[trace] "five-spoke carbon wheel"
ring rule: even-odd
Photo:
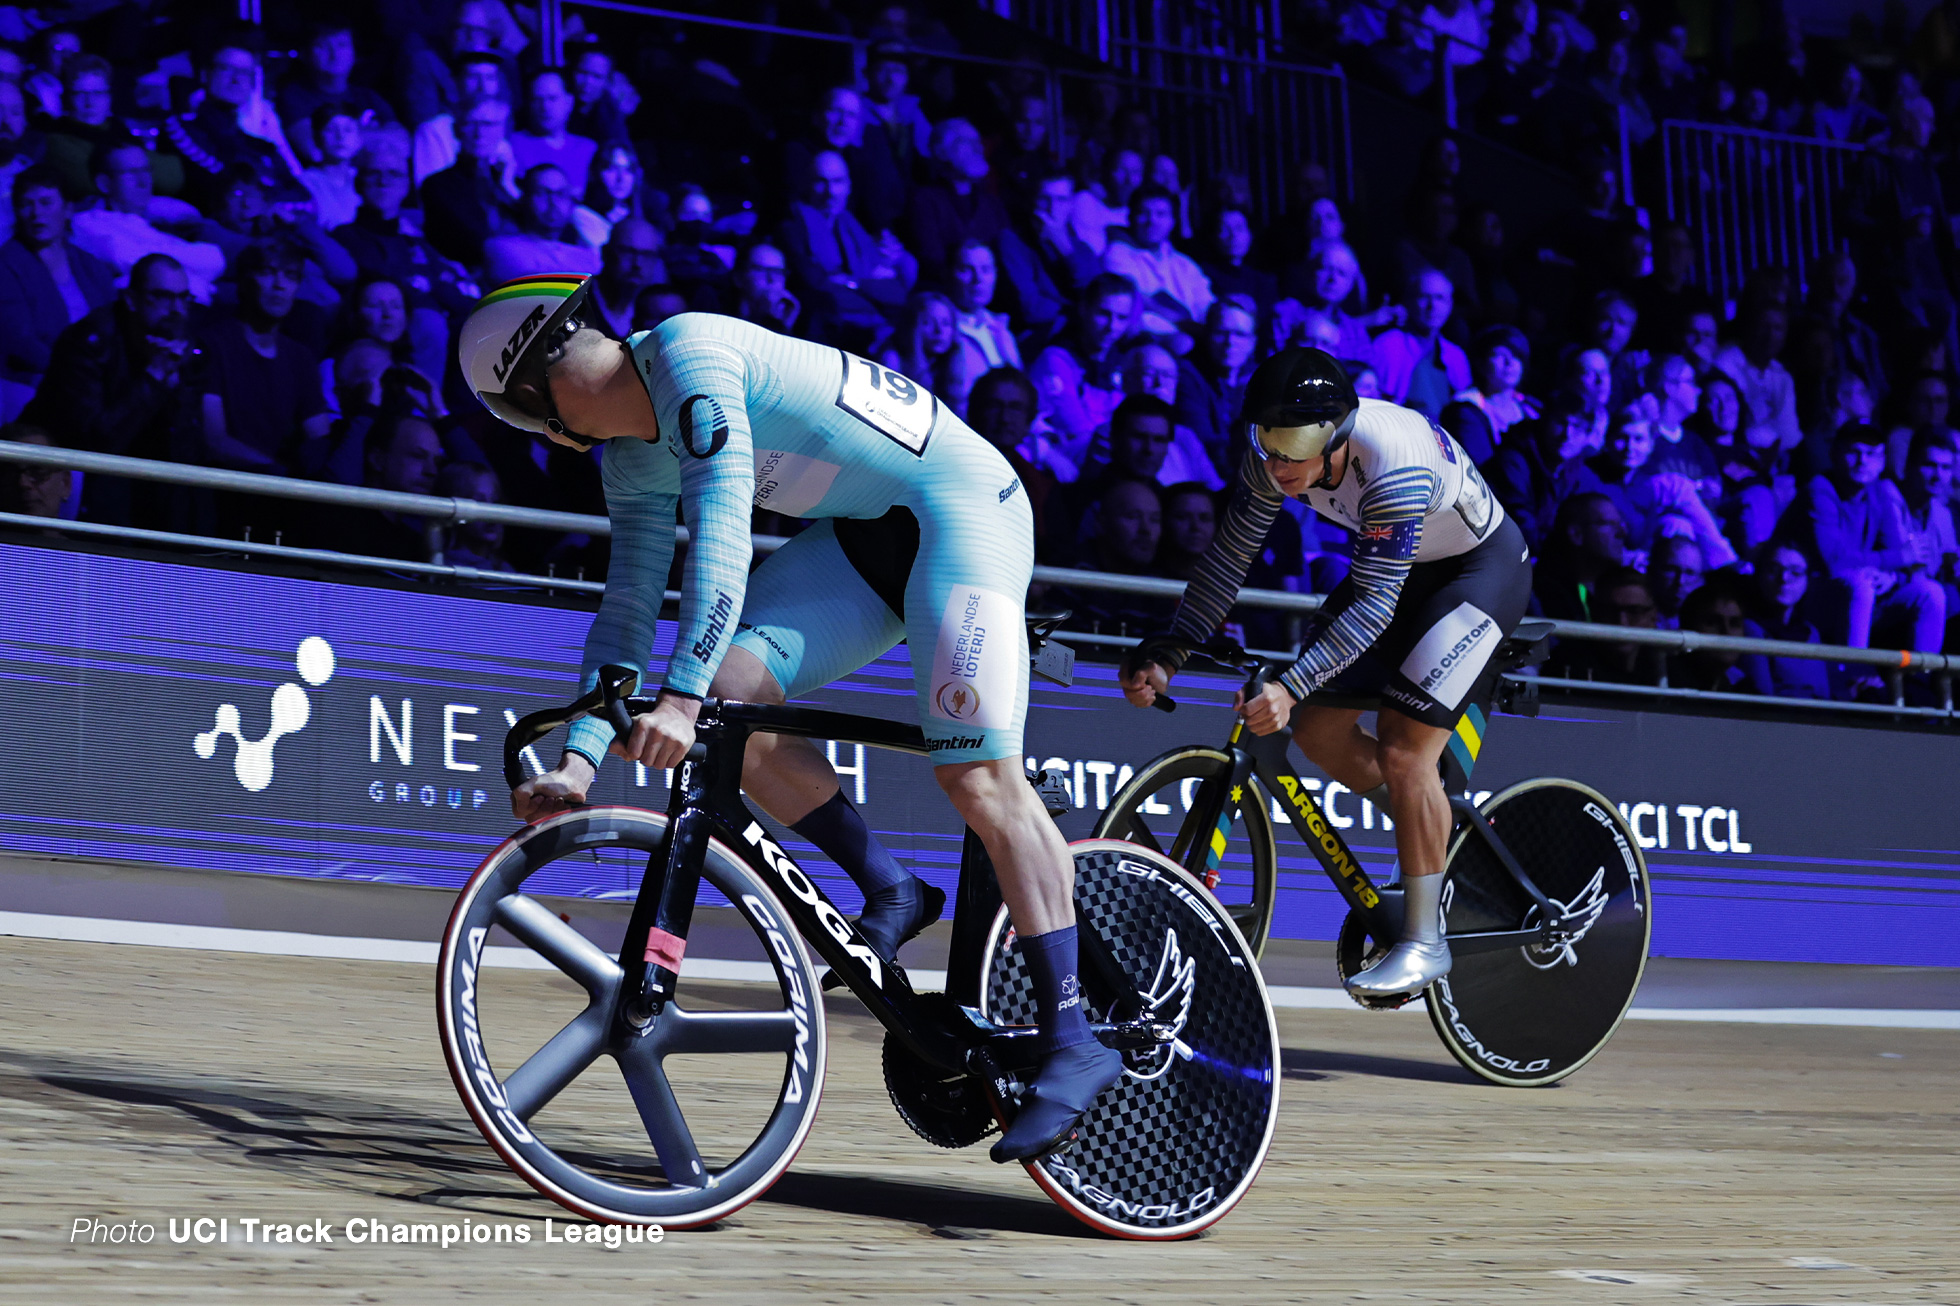
[[[1084,1115],[1075,1144],[1026,1166],[1051,1199],[1096,1229],[1134,1239],[1188,1238],[1224,1217],[1248,1191],[1269,1149],[1277,1119],[1280,1052],[1276,1024],[1256,959],[1229,917],[1193,877],[1167,859],[1122,841],[1096,839],[1072,843],[1078,923],[1097,929],[1156,1020],[1172,1031],[1168,1043],[1125,1054],[1126,1073]],[[985,1015],[1003,1025],[1035,1024],[1034,988],[1003,907],[988,934],[980,1001]]]
[[[1134,843],[1188,867],[1194,843],[1199,857],[1213,843],[1215,829],[1197,830],[1189,815],[1203,783],[1229,777],[1231,757],[1220,749],[1194,746],[1172,750],[1144,765],[1116,794],[1094,828],[1094,836]],[[1214,895],[1224,905],[1255,958],[1262,953],[1270,933],[1277,894],[1277,861],[1270,805],[1272,801],[1255,776],[1248,778],[1237,816],[1226,830]]]
[[[1629,1009],[1643,973],[1651,934],[1651,896],[1646,867],[1633,833],[1612,803],[1586,786],[1564,779],[1536,779],[1517,784],[1487,800],[1481,809],[1526,874],[1571,922],[1568,940],[1553,946],[1511,947],[1489,952],[1456,953],[1450,973],[1425,991],[1431,1021],[1451,1052],[1467,1069],[1498,1084],[1528,1086],[1555,1082],[1585,1065],[1610,1038]],[[1542,920],[1541,907],[1515,882],[1476,831],[1460,827],[1451,846],[1442,901],[1448,934],[1535,928]]]
[[[775,982],[720,986],[690,978],[684,962],[677,992],[655,1019],[639,1030],[621,1017],[623,977],[616,954],[591,941],[524,889],[544,890],[559,859],[604,855],[636,884],[646,857],[661,846],[666,816],[624,806],[573,810],[521,831],[496,849],[465,885],[445,931],[439,962],[439,1022],[444,1056],[465,1105],[484,1136],[514,1170],[540,1192],[587,1219],[686,1228],[724,1217],[760,1195],[788,1168],[814,1122],[825,1068],[825,1022],[812,962],[781,903],[736,855],[711,842],[703,869],[703,898],[718,889],[754,936],[746,951]]]

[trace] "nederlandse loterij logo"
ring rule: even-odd
[[[274,773],[274,749],[279,739],[302,730],[310,720],[310,700],[304,687],[288,681],[276,687],[271,700],[271,722],[265,735],[257,740],[247,740],[242,733],[239,707],[228,702],[217,706],[213,729],[196,735],[192,744],[199,758],[212,759],[222,736],[229,735],[237,742],[234,770],[237,780],[247,791],[260,792],[269,786]],[[318,687],[330,680],[337,666],[333,647],[322,637],[306,637],[297,648],[295,662],[297,673],[307,684]]]

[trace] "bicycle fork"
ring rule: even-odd
[[[1246,783],[1253,773],[1255,764],[1252,754],[1240,743],[1246,732],[1244,720],[1238,720],[1227,742],[1232,766],[1226,777],[1202,783],[1187,820],[1182,823],[1168,855],[1215,893],[1221,874],[1222,862],[1232,826],[1237,822],[1246,794]]]
[[[670,798],[668,830],[660,848],[648,858],[622,945],[623,999],[619,1016],[636,1031],[643,1029],[658,1016],[675,991],[699,887],[699,869],[705,858],[713,824],[703,806],[709,790],[705,747],[697,743],[676,771]]]

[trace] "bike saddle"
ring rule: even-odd
[[[1500,644],[1493,658],[1496,671],[1501,674],[1543,659],[1548,654],[1548,644],[1556,626],[1552,621],[1539,619],[1522,620],[1513,633]]]

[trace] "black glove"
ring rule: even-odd
[[[1125,683],[1146,665],[1156,664],[1171,672],[1177,671],[1182,663],[1186,642],[1186,638],[1166,631],[1145,635],[1136,644],[1123,650],[1119,663],[1119,680]]]

